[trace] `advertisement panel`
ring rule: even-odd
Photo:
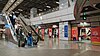
[[[64,28],[64,37],[68,37],[68,25],[65,25]]]
[[[76,27],[72,27],[72,40],[78,40],[78,28]]]
[[[91,42],[94,43],[100,43],[100,27],[93,27],[95,28],[91,28]]]

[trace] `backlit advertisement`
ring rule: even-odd
[[[78,39],[78,28],[76,27],[72,27],[72,40],[76,39],[77,41]]]
[[[92,43],[97,42],[99,43],[100,41],[100,27],[93,27],[95,28],[91,28],[91,41]]]

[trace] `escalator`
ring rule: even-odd
[[[24,29],[24,32],[27,33],[31,30],[33,31],[33,37],[37,44],[39,40],[44,41],[44,39],[42,39],[42,38],[35,30],[35,29],[32,25],[28,25],[24,19],[26,19],[21,15],[19,15],[18,19],[19,19]]]
[[[5,40],[8,41],[12,42],[16,44],[18,44],[17,41],[18,43],[17,38],[14,31],[14,27],[13,27],[9,17],[7,16],[4,17],[5,27]]]

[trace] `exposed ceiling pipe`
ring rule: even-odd
[[[9,0],[5,6],[2,11],[3,13],[7,11],[6,10],[17,0]]]
[[[9,0],[8,2],[2,11],[4,14],[6,12],[8,14],[21,3],[23,0]]]

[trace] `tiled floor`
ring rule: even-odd
[[[100,56],[100,46],[94,46],[90,44],[92,43],[89,43],[85,42],[87,43],[83,42],[77,42],[73,41],[75,42],[71,41],[62,41],[58,39],[54,38],[53,39],[51,38],[52,39],[46,38],[44,39],[46,40],[42,42],[42,41],[39,42],[37,47],[31,47],[33,48],[28,47],[22,48],[17,47],[17,45],[13,44],[14,43],[3,41],[5,40],[0,40],[0,56],[96,56],[94,55],[99,56]]]

